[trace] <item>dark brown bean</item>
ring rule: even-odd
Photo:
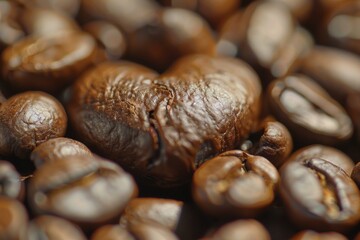
[[[298,27],[291,14],[286,7],[281,4],[270,1],[256,1],[249,6],[241,13],[237,13],[234,17],[230,18],[221,31],[220,39],[217,45],[218,52],[225,55],[234,53],[254,67],[260,75],[265,84],[274,78],[282,77],[294,71],[313,46],[313,42],[311,36],[305,29]]]
[[[108,58],[113,60],[118,59],[124,55],[126,48],[126,42],[125,37],[120,29],[111,23],[106,21],[93,21],[88,23],[83,26],[84,31],[90,33],[100,44],[104,49]]]
[[[19,240],[23,239],[26,235],[26,231],[28,219],[27,213],[25,207],[21,203],[14,199],[11,199],[6,197],[0,196],[0,239],[5,240]]]
[[[171,65],[176,60],[182,56],[190,54],[206,54],[211,56],[215,54],[215,40],[207,23],[197,14],[187,10],[172,8],[165,8],[157,13],[156,17],[139,28],[127,36],[128,50],[129,57],[135,61],[162,71]]]
[[[145,184],[166,187],[180,185],[191,181],[191,176],[195,168],[208,158],[222,151],[232,149],[239,144],[242,139],[246,137],[256,123],[259,112],[259,103],[261,88],[256,75],[247,65],[240,61],[228,58],[214,58],[203,55],[196,55],[183,58],[166,73],[159,77],[155,72],[141,66],[130,63],[104,63],[91,70],[76,82],[72,91],[72,97],[68,108],[73,126],[82,141],[92,149],[96,149],[100,154],[118,162],[125,168],[143,180]]]
[[[281,169],[281,180],[280,192],[284,203],[292,220],[300,227],[324,231],[345,231],[357,224],[360,219],[360,193],[358,188],[348,175],[340,168],[325,160],[317,158],[312,158],[302,162],[296,161],[289,161]]]
[[[253,156],[242,151],[238,150],[234,150],[223,153],[216,157],[209,160],[203,164],[195,172],[193,178],[193,198],[200,208],[208,214],[220,217],[237,216],[252,216],[256,215],[262,210],[271,204],[274,198],[274,192],[279,180],[279,176],[275,167],[265,158],[258,156]]]
[[[5,196],[7,197],[16,199],[21,200],[23,199],[24,195],[25,188],[20,176],[13,165],[9,162],[5,161],[0,161],[0,196]]]
[[[268,232],[263,225],[259,222],[255,220],[238,220],[233,222],[226,224],[216,231],[213,236],[208,239],[211,240],[251,240],[270,240],[271,238]]]
[[[123,171],[122,169],[113,163],[103,160],[96,160],[90,157],[82,156],[69,156],[66,160],[60,161],[48,162],[36,171],[30,183],[29,190],[29,199],[32,208],[36,213],[54,214],[81,225],[85,229],[92,228],[115,219],[120,215],[128,202],[137,195],[137,188],[131,176]]]
[[[47,162],[54,161],[58,161],[68,157],[69,156],[83,155],[86,156],[91,157],[92,155],[91,151],[82,143],[72,139],[68,138],[61,137],[57,138],[50,139],[36,147],[31,153],[30,158],[34,163],[37,168],[38,168]]]
[[[346,99],[346,109],[351,117],[356,131],[357,138],[357,142],[359,145],[360,141],[360,104],[359,106],[360,98],[360,94],[353,93],[355,94],[349,94]]]
[[[353,169],[351,174],[351,178],[352,178],[359,188],[360,190],[360,162],[358,162]]]
[[[329,96],[325,90],[309,78],[303,75],[291,75],[281,79],[274,81],[270,84],[267,92],[269,105],[272,114],[289,129],[292,135],[297,141],[297,143],[308,143],[335,144],[343,142],[349,139],[353,133],[353,126],[350,118],[342,106]]]
[[[335,148],[323,145],[316,144],[314,145],[307,146],[297,150],[296,152],[292,154],[288,160],[291,161],[298,161],[303,162],[308,160],[312,158],[319,158],[328,161],[344,170],[350,177],[352,170],[354,167],[354,163],[350,157],[345,154],[345,153]]]
[[[346,97],[352,93],[360,94],[360,56],[338,49],[318,46],[311,51],[311,52],[303,62],[300,71],[313,79],[329,92],[332,97],[343,103],[346,101]]]
[[[292,138],[287,128],[281,123],[275,120],[268,118],[263,121],[260,125],[255,132],[251,133],[248,139],[243,142],[240,148],[244,151],[248,152],[253,155],[261,156],[265,158],[271,162],[274,166],[278,168],[285,162],[287,158],[290,154],[292,150],[293,144]]]
[[[30,36],[21,40],[4,50],[2,57],[2,75],[6,83],[10,85],[13,89],[18,91],[29,90],[41,90],[51,92],[58,92],[73,81],[83,71],[97,61],[98,51],[96,41],[90,35],[80,32],[59,32],[61,33],[42,36]]]
[[[329,13],[325,15],[321,27],[318,34],[321,35],[323,41],[334,46],[346,49],[348,51],[360,54],[360,34],[359,23],[360,19],[359,15],[360,11],[360,1],[343,1],[346,3],[340,4],[334,8]]]
[[[318,233],[310,230],[307,230],[300,232],[291,238],[291,240],[347,240],[347,238],[343,235],[339,233],[335,232],[330,232]]]
[[[53,240],[51,239],[62,240],[85,240],[87,239],[82,231],[75,225],[61,218],[56,217],[52,216],[43,215],[36,218],[32,220],[29,224],[26,236],[23,240],[33,240],[46,239]]]
[[[52,138],[64,136],[67,124],[67,116],[61,104],[56,99],[49,95],[41,92],[26,92],[12,96],[0,106],[0,154],[4,156],[15,156],[22,159],[27,159],[33,149],[40,144]]]

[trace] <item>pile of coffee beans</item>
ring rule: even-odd
[[[286,239],[300,240],[331,239],[360,239],[360,0],[56,0],[0,0],[0,240],[253,240]]]

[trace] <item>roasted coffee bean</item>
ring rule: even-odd
[[[236,216],[252,216],[256,215],[262,210],[271,204],[274,198],[274,191],[279,181],[279,176],[275,167],[265,158],[251,155],[239,150],[234,150],[223,153],[209,160],[203,164],[195,172],[193,178],[193,197],[195,201],[202,210],[208,214],[221,217]]]
[[[359,188],[360,188],[360,162],[358,162],[353,169],[351,174],[351,178],[352,178]]]
[[[288,160],[291,161],[298,161],[303,162],[308,160],[312,158],[319,158],[328,161],[344,170],[350,177],[352,170],[354,167],[354,162],[350,159],[351,158],[341,151],[335,148],[323,145],[315,144],[317,145],[312,145],[304,147],[298,150],[290,156]]]
[[[0,239],[5,240],[19,240],[24,239],[27,226],[28,218],[27,213],[25,207],[21,203],[14,199],[11,199],[6,197],[0,196]]]
[[[256,132],[251,133],[250,137],[241,144],[241,150],[248,152],[253,155],[261,156],[265,158],[271,162],[274,166],[278,168],[285,162],[287,158],[290,154],[292,150],[293,144],[292,138],[287,128],[281,123],[272,119],[268,118],[263,121],[258,128]]]
[[[42,215],[30,221],[25,240],[35,240],[46,239],[50,240],[54,239],[59,240],[85,240],[87,239],[82,231],[78,227],[71,223],[63,219],[53,216]]]
[[[12,2],[6,1],[0,1],[0,53],[6,47],[14,43],[18,40],[22,38],[25,34],[23,30],[17,21],[17,18],[19,14],[19,10],[16,5]]]
[[[331,12],[325,19],[321,29],[322,31],[320,34],[324,35],[324,41],[329,44],[342,48],[346,49],[352,52],[360,54],[360,30],[359,26],[360,18],[360,1],[349,1],[348,3],[340,5]]]
[[[98,49],[96,41],[90,35],[80,32],[59,32],[61,33],[42,36],[29,36],[17,42],[4,50],[2,57],[2,74],[4,81],[16,91],[30,90],[41,90],[51,92],[58,92],[73,81],[83,71],[97,61],[97,53]]]
[[[173,62],[182,56],[190,54],[200,54],[215,55],[215,40],[207,23],[197,14],[187,10],[171,8],[166,8],[159,11],[155,18],[127,36],[128,50],[129,57],[135,61],[154,68],[158,70],[163,70],[170,66]]]
[[[33,149],[40,144],[52,138],[64,136],[66,130],[67,120],[66,114],[61,104],[54,98],[46,93],[38,92],[25,92],[13,96],[3,103],[0,107],[0,154],[4,156],[15,156],[22,159],[27,159]]]
[[[123,227],[132,229],[131,226],[135,227],[140,223],[159,225],[174,232],[181,239],[196,239],[200,236],[203,226],[204,221],[198,211],[191,205],[185,204],[181,201],[169,199],[155,198],[137,198],[129,202],[125,209],[123,214],[120,219],[120,225]]]
[[[284,78],[272,82],[268,89],[268,100],[271,113],[290,130],[292,136],[301,144],[306,143],[337,144],[346,141],[353,135],[353,126],[350,118],[340,104],[330,97],[325,90],[309,78],[303,75],[291,75]]]
[[[135,64],[123,62],[117,63],[105,63],[98,66],[81,77],[75,84],[72,90],[72,97],[68,108],[73,126],[82,141],[88,146],[97,150],[100,154],[118,162],[122,166],[140,178],[148,185],[155,185],[161,187],[167,187],[184,184],[191,181],[191,176],[195,168],[208,158],[222,151],[232,149],[239,144],[241,139],[245,138],[256,123],[259,110],[259,100],[261,89],[256,75],[247,65],[238,60],[226,58],[214,58],[203,55],[196,55],[183,58],[167,72],[160,76],[151,70]]]
[[[168,229],[163,227],[159,225],[151,224],[138,223],[134,224],[130,224],[126,229],[118,225],[107,225],[100,228],[92,235],[91,240],[178,240],[178,237]]]
[[[119,28],[109,22],[105,21],[93,21],[88,23],[83,26],[84,31],[90,33],[100,44],[104,49],[108,59],[118,59],[124,55],[126,48],[126,42],[125,37]]]
[[[190,10],[195,11],[199,13],[209,22],[215,27],[220,25],[224,19],[228,16],[238,8],[242,0],[192,0],[178,1],[164,0],[160,0],[160,2],[166,6],[170,6],[176,8],[184,8]]]
[[[270,240],[271,238],[268,232],[263,225],[259,222],[255,220],[236,220],[238,221],[231,222],[226,224],[216,231],[213,236],[208,239],[211,240],[251,240],[249,239],[256,240]]]
[[[294,71],[298,67],[302,60],[308,53],[313,46],[313,42],[309,33],[305,29],[298,27],[291,14],[286,7],[279,3],[268,1],[257,1],[246,8],[243,13],[238,13],[225,24],[224,28],[221,32],[217,47],[219,54],[224,54],[226,55],[236,53],[236,55],[243,59],[256,69],[260,75],[265,85],[274,78],[282,77]]]
[[[358,188],[348,175],[340,168],[325,160],[318,158],[311,158],[303,162],[297,161],[288,161],[282,168],[280,172],[281,176],[280,191],[283,201],[293,222],[302,228],[307,228],[324,231],[344,231],[356,225],[360,219],[360,193]]]
[[[318,233],[310,230],[306,230],[297,234],[290,239],[293,240],[347,240],[347,238],[343,235],[339,233],[335,232],[330,232]]]
[[[65,159],[69,156],[83,155],[86,156],[91,157],[92,155],[91,151],[82,143],[72,139],[60,137],[61,138],[56,138],[50,139],[36,147],[31,153],[30,158],[34,163],[37,168],[38,168],[47,162],[54,161],[60,161],[65,158]]]
[[[0,196],[5,196],[11,198],[22,200],[24,196],[24,192],[25,190],[24,185],[20,176],[13,165],[9,162],[5,161],[0,161]]]
[[[128,202],[137,195],[137,188],[131,176],[125,172],[115,164],[104,160],[98,160],[85,155],[77,156],[70,156],[62,161],[47,162],[36,171],[30,183],[29,190],[29,201],[33,210],[37,213],[44,214],[53,214],[79,224],[85,229],[96,227],[102,224],[116,219],[121,213]]]
[[[19,17],[19,21],[21,25],[26,31],[28,34],[39,35],[43,36],[46,35],[58,34],[61,32],[75,31],[79,31],[80,29],[75,21],[70,17],[57,11],[48,9],[38,8],[27,8],[22,11]]]
[[[36,7],[54,10],[71,16],[75,16],[77,13],[80,7],[81,0],[14,0],[17,2],[25,6],[30,7]]]
[[[360,94],[360,56],[338,49],[318,46],[319,47],[314,48],[303,63],[300,71],[313,79],[329,92],[332,97],[343,103],[346,101],[346,97],[352,93]]]

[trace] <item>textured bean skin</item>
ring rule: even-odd
[[[248,152],[253,155],[261,156],[265,158],[271,162],[274,166],[278,168],[286,161],[292,150],[293,145],[293,141],[291,136],[287,128],[281,123],[275,120],[271,119],[265,119],[260,125],[255,132],[251,133],[250,138],[241,145],[241,149]]]
[[[29,201],[34,212],[41,214],[51,214],[59,216],[78,224],[85,229],[94,228],[117,218],[131,199],[137,195],[137,187],[132,177],[115,164],[108,161],[91,158],[92,157],[80,156],[69,156],[67,160],[48,162],[35,172],[29,186]]]
[[[279,176],[275,167],[265,158],[258,156],[253,156],[242,151],[238,150],[232,150],[221,154],[207,161],[196,170],[193,177],[193,197],[198,206],[208,214],[220,217],[227,216],[253,216],[257,214],[266,207],[270,205],[274,198],[274,191],[279,181]]]
[[[358,223],[360,219],[360,193],[358,188],[348,175],[340,168],[325,160],[317,158],[312,158],[303,162],[295,161],[291,161],[285,164],[280,171],[282,179],[280,189],[281,195],[289,214],[292,219],[299,227],[325,231],[343,231],[347,230]]]
[[[180,185],[190,181],[190,177],[195,168],[206,159],[220,152],[230,149],[239,144],[241,139],[245,138],[256,123],[259,110],[259,100],[261,89],[256,75],[241,61],[225,58],[214,58],[201,55],[187,56],[180,60],[164,74],[159,76],[154,72],[141,66],[130,63],[105,63],[90,71],[77,81],[72,90],[72,97],[68,108],[73,127],[82,141],[108,158],[117,161],[122,166],[142,179],[146,179],[145,183],[163,187]]]
[[[38,168],[45,163],[51,161],[58,161],[63,159],[69,156],[83,155],[91,157],[92,155],[91,151],[82,143],[72,139],[68,138],[61,137],[57,138],[50,139],[36,147],[31,153],[30,158]]]
[[[96,42],[91,36],[83,32],[71,31],[65,33],[60,31],[58,34],[53,34],[42,36],[35,35],[26,37],[5,49],[2,55],[1,64],[2,62],[2,75],[5,81],[14,91],[35,90],[40,90],[50,92],[58,92],[75,80],[78,75],[93,64],[98,61],[98,50]]]
[[[302,162],[307,161],[312,158],[319,158],[328,161],[344,170],[350,177],[352,171],[354,167],[354,162],[343,152],[335,148],[323,145],[315,144],[314,145],[310,145],[299,149],[295,152],[289,157],[288,161],[298,161]]]
[[[64,136],[67,124],[67,116],[61,104],[54,97],[42,92],[25,92],[13,96],[3,103],[0,107],[0,154],[4,156],[15,156],[22,159],[27,158],[35,147],[49,139]]]

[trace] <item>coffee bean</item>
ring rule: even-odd
[[[231,222],[226,224],[216,231],[213,236],[208,239],[211,240],[250,240],[248,239],[257,240],[271,240],[269,233],[261,223],[255,220],[236,220],[238,221]]]
[[[346,97],[352,93],[360,94],[360,56],[338,49],[318,46],[313,49],[303,62],[300,71],[313,79],[329,92],[332,97],[343,103],[346,101]]]
[[[279,181],[279,176],[275,167],[265,158],[258,156],[253,156],[242,151],[238,150],[234,150],[223,153],[207,161],[196,170],[193,177],[193,197],[198,206],[208,214],[220,217],[239,216],[255,216],[262,210],[270,205],[274,198],[274,191]]]
[[[343,235],[339,233],[335,232],[329,232],[319,233],[309,230],[305,230],[303,231],[298,233],[290,239],[293,240],[347,240],[347,238]]]
[[[6,197],[0,196],[0,239],[9,240],[18,240],[22,239],[26,236],[25,232],[27,227],[28,216],[25,207],[21,203],[14,199],[11,199]]]
[[[282,168],[280,172],[282,178],[280,189],[281,196],[291,218],[299,227],[325,231],[345,231],[358,223],[360,219],[360,193],[358,188],[348,175],[340,168],[325,160],[318,158],[310,158],[303,162],[295,161],[288,161]]]
[[[32,208],[36,213],[53,214],[79,224],[85,229],[92,228],[116,219],[121,213],[130,199],[137,195],[137,188],[131,176],[126,173],[119,167],[113,163],[103,160],[97,160],[88,156],[80,155],[76,156],[70,156],[60,161],[47,162],[36,171],[30,183],[29,190],[29,199]]]
[[[242,139],[246,137],[255,124],[259,113],[260,86],[256,75],[247,65],[240,61],[227,58],[214,58],[203,55],[195,55],[186,57],[180,60],[165,74],[158,76],[154,71],[135,64],[123,62],[101,64],[81,77],[73,86],[72,95],[68,109],[72,125],[81,140],[89,147],[96,150],[99,154],[115,161],[141,179],[145,184],[163,187],[169,187],[188,183],[195,168],[208,158],[222,151],[232,149],[239,144]]]
[[[315,4],[314,3],[313,1],[305,0],[271,0],[285,5],[295,17],[298,21],[303,22],[304,22],[309,19]]]
[[[0,161],[0,196],[5,196],[11,198],[22,200],[24,196],[24,192],[25,190],[24,185],[19,174],[11,163],[6,161]]]
[[[290,12],[284,5],[271,1],[256,1],[247,7],[243,12],[237,13],[224,24],[217,47],[219,53],[227,55],[237,53],[235,54],[250,64],[259,74],[265,85],[271,80],[281,77],[293,72],[299,65],[302,60],[308,53],[313,45],[313,41],[310,35],[305,29],[298,27]]]
[[[292,150],[293,145],[292,138],[287,128],[281,123],[275,120],[268,118],[263,121],[257,128],[257,131],[252,133],[251,134],[248,139],[243,142],[241,146],[241,150],[246,151],[253,155],[261,156],[265,158],[271,162],[274,166],[278,168],[285,162],[287,158],[290,154]]]
[[[28,158],[32,150],[38,145],[52,138],[64,136],[67,123],[67,116],[61,104],[56,99],[49,95],[41,92],[25,92],[13,96],[3,103],[0,107],[0,154],[4,156],[15,156],[22,159]]]
[[[309,143],[332,144],[337,144],[347,140],[353,135],[353,126],[349,117],[341,105],[329,96],[325,90],[309,78],[303,75],[291,75],[284,78],[272,82],[267,91],[269,105],[271,113],[290,130],[290,131],[299,144]]]
[[[118,59],[124,55],[126,48],[126,42],[125,37],[121,30],[117,27],[111,23],[106,21],[93,21],[88,23],[83,26],[84,31],[90,33],[100,44],[104,49],[108,58],[113,60]]]
[[[38,168],[42,165],[47,162],[54,161],[60,161],[64,158],[66,158],[69,156],[83,155],[91,157],[92,155],[91,151],[82,143],[72,139],[68,138],[61,137],[57,138],[50,139],[36,147],[31,153],[30,158],[34,163],[37,168]]]
[[[323,145],[315,144],[316,145],[312,145],[299,149],[289,157],[288,161],[298,161],[302,162],[307,161],[312,158],[319,158],[330,162],[336,166],[340,167],[342,169],[350,176],[353,168],[354,168],[354,163],[350,157],[348,156],[343,152],[335,148]]]
[[[76,77],[98,60],[97,55],[98,48],[95,40],[89,35],[85,33],[72,31],[66,33],[62,32],[44,36],[29,36],[19,41],[5,49],[2,56],[2,75],[5,81],[16,91],[33,90],[41,90],[51,92],[58,92],[75,80]]]
[[[176,200],[157,198],[136,198],[129,202],[120,219],[120,225],[125,228],[129,228],[130,225],[135,227],[140,223],[159,225],[175,233],[181,239],[197,239],[203,229],[203,225],[204,221],[198,211],[192,206]]]
[[[28,228],[25,240],[53,239],[60,240],[70,240],[68,239],[77,240],[83,240],[87,239],[82,231],[75,225],[63,219],[57,217],[44,215],[36,218],[31,221]]]
[[[360,54],[360,34],[359,23],[360,19],[359,15],[360,11],[360,1],[347,1],[346,3],[340,4],[324,17],[323,23],[319,34],[323,35],[323,41],[327,43],[337,47],[346,49],[351,52]]]

